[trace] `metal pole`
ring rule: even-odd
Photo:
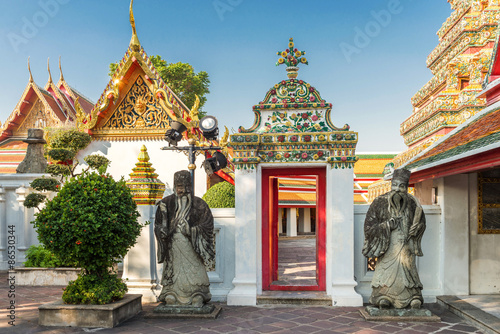
[[[195,143],[191,142],[189,148],[188,155],[189,159],[189,163],[188,168],[190,172],[192,185],[192,194],[194,197],[195,179],[195,171],[196,167],[195,162],[196,158],[195,153]]]

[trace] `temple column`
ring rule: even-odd
[[[235,247],[235,277],[232,282],[234,287],[227,296],[227,305],[256,305],[257,291],[257,254],[260,254],[262,245],[257,239],[258,210],[258,199],[257,186],[260,172],[255,169],[249,169],[245,170],[235,169]]]
[[[290,208],[288,209],[287,222],[287,236],[291,237],[296,236],[297,236],[297,208]]]
[[[16,227],[19,231],[16,230],[17,234],[22,236],[18,242],[17,252],[16,257],[16,266],[20,266],[25,260],[25,252],[31,245],[32,235],[34,227],[30,223],[28,208],[24,207],[24,202],[29,191],[24,185],[22,185],[15,190],[17,197],[16,199],[18,203],[19,209],[19,217],[18,215],[19,222]]]
[[[307,233],[311,232],[311,209],[309,208],[303,208],[303,215],[301,220],[303,224],[303,227],[302,232]]]
[[[278,211],[278,234],[283,233],[282,218],[283,209],[281,208],[279,208]]]
[[[299,212],[299,216],[298,220],[299,226],[298,231],[303,233],[307,233],[311,232],[311,221],[310,208],[300,208],[302,209],[298,209],[300,213]]]
[[[327,252],[326,256],[327,268],[326,278],[327,284],[327,294],[332,296],[332,306],[363,306],[362,296],[357,293],[354,288],[358,284],[354,279],[354,204],[352,194],[352,187],[354,180],[353,168],[341,168],[327,167],[327,195],[326,199],[327,217]]]

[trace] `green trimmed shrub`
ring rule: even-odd
[[[51,149],[65,149],[70,150],[76,153],[89,145],[91,141],[91,136],[75,128],[59,128],[55,129],[49,129],[49,138],[48,143]]]
[[[202,199],[207,203],[210,208],[235,208],[235,186],[225,181],[216,184],[207,190],[207,192],[203,195]]]
[[[26,260],[24,263],[25,267],[50,268],[61,267],[76,267],[76,262],[64,262],[50,251],[45,249],[43,245],[31,245],[26,251]]]
[[[45,207],[37,214],[34,224],[38,232],[38,238],[44,246],[65,261],[73,260],[84,269],[85,274],[91,274],[102,278],[108,273],[108,269],[127,253],[134,244],[141,231],[142,225],[136,220],[139,216],[136,205],[124,180],[116,181],[109,175],[103,175],[88,172],[69,180],[62,188],[54,199],[47,202]]]
[[[75,281],[71,281],[64,290],[62,297],[63,301],[67,304],[105,304],[122,299],[128,290],[127,285],[114,274],[108,273],[100,277],[92,275],[79,275]]]

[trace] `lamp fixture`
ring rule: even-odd
[[[165,134],[165,138],[169,143],[169,145],[176,146],[177,146],[178,142],[182,139],[182,133],[186,131],[187,127],[181,123],[177,121],[174,121],[169,124],[171,128],[167,130]]]
[[[226,167],[227,165],[227,160],[223,153],[216,151],[212,157],[211,158],[207,158],[202,164],[208,176],[210,176],[216,172]]]
[[[206,116],[201,119],[199,123],[199,127],[202,132],[204,137],[208,140],[215,139],[218,137],[219,132],[217,119],[213,116]]]

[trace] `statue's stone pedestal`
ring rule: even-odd
[[[144,317],[147,318],[166,318],[175,319],[184,318],[213,319],[217,318],[221,310],[221,307],[216,305],[210,304],[206,304],[201,307],[186,306],[172,305],[168,305],[161,303],[151,312],[147,312]]]
[[[365,308],[360,310],[361,315],[368,321],[386,321],[409,322],[437,322],[441,321],[440,317],[433,314],[428,310],[423,308],[419,309],[380,309],[374,306],[368,306]]]

